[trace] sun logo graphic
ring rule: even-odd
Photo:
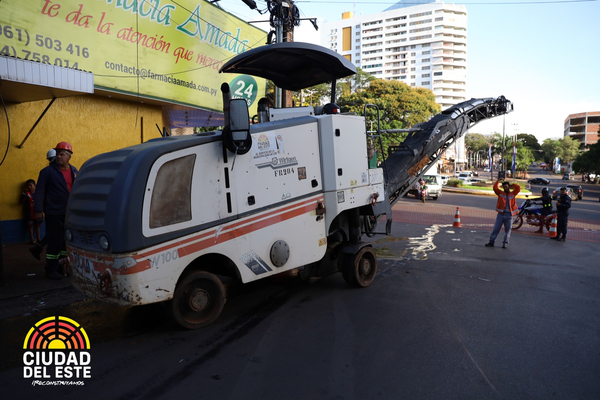
[[[30,329],[25,338],[23,347],[25,351],[23,356],[24,370],[24,378],[68,379],[73,378],[91,378],[91,356],[89,352],[90,342],[87,334],[84,328],[74,320],[61,316],[54,316],[40,320]]]

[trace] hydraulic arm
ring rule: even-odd
[[[440,158],[446,149],[478,122],[511,112],[513,108],[512,103],[503,96],[496,98],[471,99],[453,106],[438,114],[428,121],[415,126],[401,145],[381,164],[387,181],[386,192],[391,206],[395,204],[398,199],[405,195],[413,184],[420,179],[430,166]]]

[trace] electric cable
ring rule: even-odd
[[[7,129],[8,133],[7,140],[7,144],[6,149],[1,161],[0,162],[0,166],[2,165],[6,157],[9,150],[11,137],[11,133],[9,119],[7,111],[6,105],[1,94],[0,95],[0,99],[2,103],[6,118],[7,124]],[[2,84],[2,79],[0,76],[0,87]]]

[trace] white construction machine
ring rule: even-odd
[[[247,105],[243,99],[231,99],[228,84],[222,86],[226,127],[221,131],[175,137],[165,137],[96,156],[83,165],[72,190],[67,213],[65,233],[74,285],[89,296],[124,305],[138,305],[169,301],[175,320],[184,327],[192,329],[208,325],[218,317],[226,301],[223,279],[236,279],[246,283],[298,268],[300,277],[325,276],[339,270],[350,286],[368,287],[377,273],[377,258],[370,244],[361,241],[362,235],[390,234],[392,219],[391,208],[442,154],[444,150],[478,121],[504,114],[512,110],[512,104],[504,98],[474,99],[454,106],[413,128],[402,145],[377,167],[369,168],[367,143],[385,132],[368,133],[363,116],[340,114],[337,106],[285,108],[259,107],[257,123],[250,125]],[[279,43],[256,48],[234,58],[223,66],[221,72],[249,74],[272,80],[278,87],[293,91],[325,82],[333,82],[332,100],[335,96],[335,81],[355,73],[355,67],[343,57],[323,47],[302,43]],[[384,230],[376,231],[377,220],[386,219]]]

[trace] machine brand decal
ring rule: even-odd
[[[273,157],[271,160],[260,163],[256,163],[257,168],[261,168],[270,167],[274,169],[278,169],[293,166],[298,164],[297,157]]]
[[[250,251],[242,256],[241,260],[255,275],[259,275],[267,272],[271,272],[272,270],[254,251]]]
[[[283,139],[282,135],[271,132],[269,133],[252,134],[252,139],[254,144],[252,147],[252,158],[257,165],[270,161],[272,158],[276,158],[284,154]]]
[[[322,246],[327,244],[327,238],[321,238],[323,239],[319,239],[319,246]]]
[[[350,182],[350,186],[356,186],[358,185],[358,181],[356,180],[351,180]]]
[[[291,193],[287,192],[287,193],[282,194],[282,200],[287,200],[285,199],[291,198]]]
[[[307,178],[306,171],[306,167],[299,167],[297,168],[298,174],[298,179],[301,180],[305,179]]]

